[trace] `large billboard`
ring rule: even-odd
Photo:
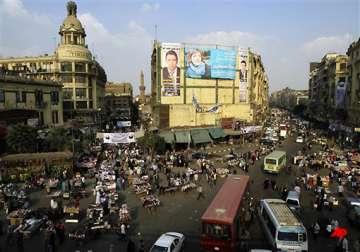
[[[239,101],[242,102],[246,102],[247,100],[248,77],[248,51],[246,50],[239,50],[239,68],[240,66],[239,75]]]
[[[162,96],[180,96],[180,65],[179,61],[180,49],[181,45],[177,43],[162,43],[161,47],[162,47],[161,63],[162,69]]]
[[[345,79],[341,79],[337,81],[336,88],[335,107],[339,109],[344,109],[346,104],[345,105],[346,99],[346,84]]]
[[[235,79],[236,67],[236,51],[234,50],[215,49],[201,48],[185,48],[185,59],[186,71],[185,75],[189,78],[212,79]]]

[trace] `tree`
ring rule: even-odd
[[[11,126],[9,129],[6,139],[7,144],[12,152],[19,153],[25,153],[34,152],[37,148],[37,131],[36,129],[32,127],[27,125],[17,124],[18,125]]]
[[[64,128],[62,127],[59,127],[55,128],[51,128],[46,138],[46,142],[48,146],[49,151],[63,151],[71,148],[71,142],[72,140],[70,135],[68,135],[68,131]]]
[[[138,142],[143,148],[148,150],[151,155],[154,154],[154,151],[159,154],[161,154],[165,152],[166,148],[166,144],[165,139],[156,134],[151,132],[146,132],[144,136],[145,137],[140,138]]]

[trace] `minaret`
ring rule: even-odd
[[[140,95],[139,100],[140,104],[145,104],[145,92],[144,77],[143,71],[141,71],[140,78],[140,87],[139,85]]]

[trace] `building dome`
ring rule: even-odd
[[[65,32],[71,31],[74,32],[78,32],[84,35],[85,37],[85,31],[81,23],[77,17],[77,6],[75,2],[71,1],[69,1],[67,5],[67,8],[68,14],[60,28],[59,34],[61,35]]]

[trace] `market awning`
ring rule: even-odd
[[[190,132],[188,131],[176,131],[175,133],[176,143],[189,143],[191,141],[190,136]]]
[[[207,143],[212,142],[211,137],[210,139],[209,133],[207,129],[193,129],[195,130],[191,130],[191,136],[194,144],[205,143]]]
[[[210,135],[213,139],[217,139],[226,137],[227,136],[222,128],[209,128],[208,130],[210,134]]]
[[[165,142],[171,144],[175,142],[175,137],[173,132],[162,132],[158,135],[163,138],[164,138]]]

